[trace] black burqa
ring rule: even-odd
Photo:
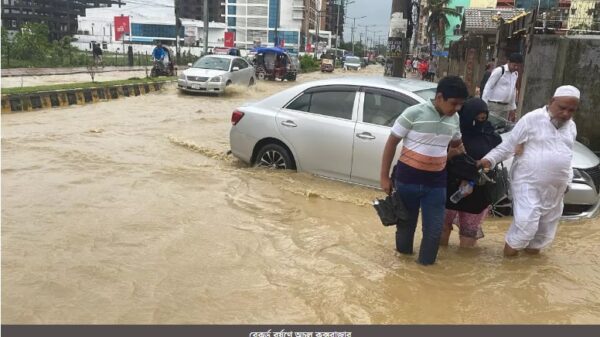
[[[450,196],[457,191],[462,180],[472,180],[477,181],[479,176],[477,166],[471,159],[479,160],[495,147],[502,142],[501,138],[495,131],[492,125],[488,120],[481,122],[476,120],[477,115],[483,112],[487,115],[489,115],[487,104],[479,98],[471,98],[464,103],[463,108],[459,111],[462,139],[466,152],[470,158],[463,155],[457,156],[448,161],[447,165],[448,179],[446,208],[476,214],[480,213],[492,203],[488,189],[492,187],[488,185],[476,185],[472,193],[455,204],[448,200]]]

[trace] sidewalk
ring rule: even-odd
[[[88,73],[87,67],[73,67],[71,68],[10,68],[1,70],[1,77],[30,76],[64,75],[73,74]],[[97,70],[98,73],[104,72],[141,71],[145,70],[145,66],[135,66],[131,67],[125,66],[108,66],[106,67],[99,67]],[[150,69],[151,65],[147,68]]]

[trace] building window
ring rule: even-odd
[[[12,28],[16,28],[17,26],[17,21],[15,20],[11,20],[11,26]]]
[[[234,17],[228,17],[228,26],[233,27],[237,26],[236,25],[236,18]]]
[[[277,24],[277,18],[279,10],[277,1],[270,1],[269,6],[269,28],[275,28]]]
[[[456,8],[455,8],[458,13],[462,15],[463,11],[463,6],[456,6]]]
[[[228,14],[231,15],[236,15],[236,11],[237,7],[235,6],[228,6]]]
[[[454,29],[453,31],[454,35],[461,35],[461,28],[460,24],[457,24]]]

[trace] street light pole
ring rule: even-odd
[[[204,0],[203,7],[203,17],[204,23],[203,21],[204,29],[204,55],[208,54],[208,39],[209,33],[208,35],[209,26],[208,19],[209,21],[208,10],[208,0]]]
[[[337,9],[336,22],[336,51],[339,47],[339,25],[340,9],[344,4],[344,0],[341,0],[341,3],[338,3]],[[336,52],[337,54],[337,51]]]

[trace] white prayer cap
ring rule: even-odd
[[[580,98],[580,91],[576,87],[569,85],[565,85],[557,88],[555,92],[553,97],[574,97],[578,99]]]

